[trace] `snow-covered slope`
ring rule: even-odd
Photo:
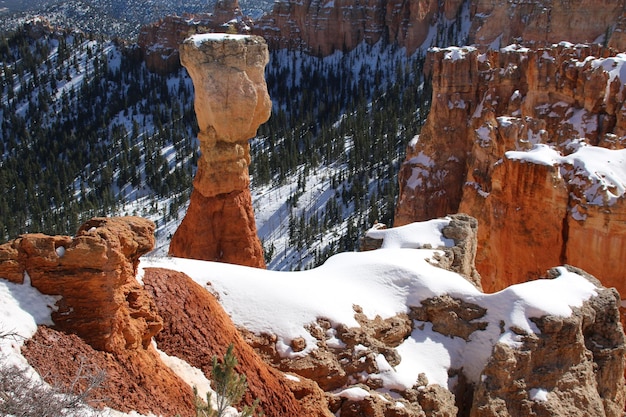
[[[447,225],[447,220],[437,220],[422,224],[418,223],[401,228],[373,232],[375,236],[385,235],[385,248],[374,251],[334,255],[318,268],[300,272],[276,272],[223,264],[173,258],[143,258],[141,267],[161,267],[185,272],[197,282],[216,294],[236,324],[258,334],[277,334],[277,350],[284,358],[306,355],[316,348],[316,341],[307,328],[319,318],[329,319],[334,329],[339,326],[358,327],[353,306],[360,306],[370,320],[378,316],[384,319],[399,313],[407,313],[411,307],[418,307],[423,300],[445,294],[485,308],[487,313],[483,320],[489,323],[483,332],[475,332],[468,341],[433,331],[431,323],[417,324],[413,333],[397,349],[403,359],[398,366],[391,367],[382,355],[377,359],[384,392],[394,389],[410,389],[424,372],[429,382],[448,387],[457,382],[447,374],[450,369],[463,369],[470,381],[477,382],[494,345],[499,342],[514,346],[521,344],[520,330],[528,335],[539,331],[531,319],[546,315],[567,316],[595,293],[595,286],[585,278],[561,268],[559,277],[552,280],[539,280],[515,286],[494,294],[483,294],[463,277],[435,266],[432,261],[435,250],[413,248],[428,244],[437,247],[445,247],[447,242],[441,235],[441,228]],[[307,344],[305,350],[294,352],[290,343],[297,338],[303,338]]]

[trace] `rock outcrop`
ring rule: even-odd
[[[395,219],[397,225],[459,212],[468,213],[478,219],[479,227],[476,266],[482,277],[483,288],[490,293],[515,283],[536,278],[552,265],[568,263],[589,271],[607,286],[614,286],[624,295],[623,269],[617,260],[626,255],[625,188],[626,155],[624,149],[626,130],[624,114],[625,98],[621,69],[625,60],[605,47],[564,44],[533,50],[514,46],[484,54],[471,47],[432,50],[428,58],[433,81],[432,109],[421,134],[410,143],[400,174],[400,197]]]
[[[369,275],[359,268],[361,260],[395,256],[396,246],[390,247],[384,240],[397,241],[399,235],[408,236],[406,228],[372,230],[373,239],[382,240],[382,248],[350,257],[354,262],[344,270],[361,271],[353,291],[368,291],[372,275],[383,274],[386,287],[398,287],[398,293],[407,297],[406,311],[384,317],[373,313],[372,306],[352,304],[355,325],[345,325],[331,317],[334,306],[327,309],[329,317],[321,316],[304,327],[306,335],[288,341],[272,331],[273,325],[269,321],[264,327],[267,331],[256,333],[240,327],[246,340],[262,358],[284,372],[315,383],[326,392],[327,406],[332,413],[344,416],[470,416],[621,416],[625,402],[624,371],[626,343],[619,317],[620,296],[614,289],[604,288],[599,281],[579,269],[569,266],[551,269],[542,280],[515,285],[495,294],[484,294],[466,282],[468,277],[445,273],[433,281],[424,278],[438,273],[415,265],[415,273],[398,265],[375,264],[379,271]],[[473,220],[461,215],[438,223],[441,231],[461,242],[476,240]],[[241,279],[233,269],[228,279],[220,278],[205,285],[218,294],[225,308],[232,309],[229,297],[241,301],[242,293],[234,294],[237,284],[223,285]],[[418,259],[433,255],[433,248],[414,248],[412,244],[421,240],[411,232],[410,241],[404,239],[401,245],[404,256]],[[353,278],[336,276],[328,269],[339,289]],[[378,288],[374,300],[385,305],[387,289]],[[450,250],[457,245],[452,244],[444,248],[453,259],[468,249]],[[242,326],[253,318],[237,311]],[[428,259],[439,268],[448,268],[449,263]],[[179,302],[189,305],[203,304],[185,297]],[[191,337],[208,346],[208,334],[204,337]],[[196,350],[192,345],[187,349],[192,363]],[[268,310],[262,301],[254,300],[260,311]],[[194,334],[178,326],[173,333]],[[183,349],[182,339],[173,343],[174,349]],[[301,299],[291,288],[288,297]],[[348,261],[330,258],[332,265]],[[202,275],[210,279],[211,273],[194,276],[197,283]],[[289,280],[305,278],[294,274]],[[169,285],[172,278],[162,280]],[[443,363],[442,370],[434,363]]]
[[[111,352],[121,352],[131,349],[146,349],[151,339],[163,327],[154,304],[134,278],[139,258],[154,247],[154,224],[150,221],[134,217],[118,218],[95,218],[85,223],[78,231],[75,237],[26,234],[0,247],[0,276],[21,284],[27,276],[32,285],[44,294],[63,296],[52,318],[58,329],[70,333],[75,333],[96,349]]]
[[[550,316],[533,320],[539,333],[524,336],[521,345],[516,348],[503,344],[497,344],[476,388],[470,415],[478,417],[505,415],[513,417],[534,416],[600,416],[619,415],[623,414],[624,396],[623,386],[615,385],[614,381],[622,379],[624,344],[624,333],[615,325],[619,320],[618,310],[619,296],[615,290],[601,289],[597,295],[567,318]],[[557,273],[553,269],[548,275]]]
[[[137,42],[147,66],[150,71],[165,74],[172,72],[180,67],[180,61],[179,48],[184,39],[194,34],[201,33],[225,32],[245,34],[250,32],[253,21],[242,13],[238,0],[216,1],[214,13],[173,15],[167,16],[157,22],[141,27]]]
[[[175,271],[155,268],[147,268],[143,279],[147,290],[151,292],[157,304],[158,311],[164,320],[164,329],[155,338],[160,349],[170,355],[178,357],[210,376],[213,356],[222,357],[231,343],[239,363],[236,371],[247,375],[248,390],[243,402],[251,405],[254,399],[258,399],[260,408],[267,417],[331,417],[325,397],[317,387],[308,387],[308,396],[296,398],[293,393],[307,392],[307,385],[296,383],[265,363],[244,340],[215,297],[183,274]],[[313,397],[316,392],[317,402],[299,402],[300,398]]]
[[[154,223],[137,217],[118,218],[95,218],[82,225],[75,237],[34,234],[24,235],[0,247],[0,276],[19,284],[30,279],[30,284],[42,293],[59,296],[52,318],[55,324],[54,329],[41,328],[24,349],[24,354],[44,378],[55,378],[54,382],[71,386],[79,372],[94,369],[104,369],[110,377],[99,390],[103,398],[110,397],[109,401],[97,405],[107,405],[123,411],[139,410],[167,415],[179,413],[183,416],[195,415],[191,388],[163,364],[151,344],[152,337],[163,327],[163,321],[157,312],[154,300],[135,279],[139,257],[154,247]]]
[[[181,60],[193,80],[195,89],[195,109],[200,131],[198,136],[201,153],[188,212],[172,239],[169,251],[173,256],[225,262],[258,267],[265,267],[262,247],[257,234],[249,187],[250,146],[248,140],[256,135],[257,128],[269,118],[271,107],[264,76],[264,69],[269,59],[267,45],[262,38],[255,36],[231,35],[196,35],[186,40],[181,47]]]

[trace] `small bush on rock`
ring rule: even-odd
[[[206,403],[198,396],[197,390],[194,386],[194,392],[196,400],[197,417],[225,417],[228,408],[235,405],[240,402],[248,387],[246,376],[235,371],[238,362],[233,352],[233,345],[231,344],[221,362],[214,355],[212,366],[212,386],[216,394],[216,409],[212,408],[211,392],[207,392]],[[242,417],[263,416],[262,411],[256,412],[259,401],[257,398],[252,405],[244,407],[239,415]]]

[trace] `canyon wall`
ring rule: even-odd
[[[251,19],[243,14],[237,0],[217,1],[213,13],[173,15],[167,16],[156,22],[142,27],[138,36],[137,43],[147,66],[150,71],[165,74],[172,72],[180,67],[179,47],[183,40],[196,33],[220,32],[249,33],[253,23]]]
[[[178,47],[186,37],[196,33],[235,31],[242,34],[249,33],[264,37],[271,50],[286,48],[320,56],[326,56],[336,51],[349,51],[364,41],[371,45],[381,40],[406,48],[407,54],[412,54],[417,48],[434,46],[444,38],[450,39],[449,29],[454,23],[456,31],[462,31],[470,37],[468,43],[482,47],[497,48],[523,40],[538,45],[548,45],[565,40],[575,43],[603,42],[614,48],[624,50],[626,46],[626,2],[607,0],[600,1],[586,0],[558,1],[542,0],[530,2],[525,0],[447,0],[440,2],[432,0],[404,1],[394,0],[390,1],[370,0],[364,2],[354,1],[286,0],[276,2],[272,11],[255,21],[243,15],[237,0],[217,3],[213,14],[170,16],[141,29],[138,44],[150,70],[165,73],[179,68]]]
[[[547,48],[529,49],[515,46],[482,54],[473,47],[431,50],[428,59],[433,88],[432,108],[421,134],[410,142],[400,174],[400,195],[395,220],[397,225],[457,212],[465,212],[477,218],[479,223],[477,266],[485,291],[495,291],[517,282],[536,278],[551,265],[567,263],[580,267],[626,294],[620,259],[626,255],[625,191],[626,187],[626,111],[623,68],[624,57],[607,48],[563,43]]]
[[[523,41],[538,44],[551,44],[566,40],[575,43],[590,43],[605,38],[607,43],[615,28],[615,24],[623,16],[625,4],[624,0],[573,0],[563,1],[541,0],[534,1],[518,0],[474,0],[471,2],[472,16],[469,44],[490,45],[496,48]],[[625,46],[619,38],[615,37],[613,47]]]
[[[248,266],[265,267],[263,250],[257,234],[249,186],[250,145],[247,140],[254,137],[259,126],[269,118],[271,105],[263,72],[269,59],[268,47],[262,38],[256,36],[218,35],[196,35],[186,40],[181,47],[181,62],[187,69],[193,81],[195,90],[195,110],[199,127],[200,156],[189,207],[185,217],[171,240],[169,253],[174,256],[239,264]]]
[[[405,47],[410,54],[425,41],[432,25],[436,23],[438,16],[443,13],[449,19],[454,19],[459,12],[462,0],[448,0],[441,2],[430,0],[422,0],[409,2],[369,0],[365,2],[347,1],[322,1],[318,0],[298,1],[290,1],[276,2],[272,12],[264,16],[255,23],[254,33],[264,37],[272,49],[286,48],[303,50],[316,55],[325,56],[337,50],[349,51],[364,41],[371,45],[382,39]]]
[[[264,16],[255,23],[253,32],[266,38],[271,49],[285,48],[301,50],[324,57],[338,50],[351,50],[363,41],[371,45],[382,39],[406,48],[409,55],[419,47],[435,32],[444,30],[451,22],[469,19],[469,44],[499,47],[524,40],[538,44],[549,44],[566,40],[577,43],[592,42],[606,38],[616,48],[625,48],[622,19],[626,2],[606,0],[601,1],[585,0],[561,1],[542,0],[530,2],[525,0],[446,0],[442,2],[430,0],[410,1],[350,1],[290,0],[276,3],[272,12]],[[469,15],[461,16],[462,8],[466,4],[469,9]]]

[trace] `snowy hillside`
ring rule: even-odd
[[[481,319],[486,325],[473,333],[471,338],[450,337],[434,330],[431,322],[416,323],[410,336],[397,347],[402,362],[395,366],[390,365],[384,355],[379,354],[376,360],[378,371],[374,374],[362,375],[363,380],[376,379],[383,383],[378,390],[382,395],[409,389],[425,375],[429,384],[436,384],[453,389],[458,378],[448,373],[452,369],[462,369],[471,382],[477,382],[495,343],[501,343],[513,347],[521,346],[524,335],[540,333],[533,319],[547,315],[569,317],[574,309],[596,294],[596,287],[584,277],[560,267],[556,279],[535,281],[511,287],[494,294],[483,294],[463,277],[433,265],[433,257],[438,250],[417,248],[427,245],[434,247],[448,247],[454,244],[442,236],[441,229],[449,224],[450,219],[441,219],[388,230],[371,230],[372,237],[385,239],[384,248],[370,252],[341,254],[332,257],[322,266],[309,271],[286,273],[211,262],[159,257],[142,257],[140,268],[157,267],[183,271],[208,290],[215,293],[235,323],[257,334],[276,334],[276,350],[285,358],[302,357],[317,349],[317,340],[311,335],[310,327],[319,317],[330,321],[332,328],[326,331],[327,343],[340,346],[344,343],[335,337],[336,328],[361,326],[355,319],[355,306],[359,306],[367,317],[384,319],[400,313],[408,313],[411,307],[419,307],[424,300],[445,294],[484,309],[486,313]],[[0,279],[0,328],[13,335],[0,338],[0,350],[3,366],[28,367],[20,353],[20,345],[35,332],[37,324],[51,324],[50,313],[56,298],[42,295],[26,281],[21,286]],[[167,363],[176,364],[179,374],[195,385],[201,382],[196,372],[179,361],[165,358]],[[370,395],[355,383],[336,395]],[[302,350],[295,352],[291,341],[302,337],[307,344]]]
[[[0,2],[0,30],[12,30],[18,27],[26,20],[38,16],[44,16],[55,24],[110,36],[117,36],[130,40],[136,39],[138,33],[141,26],[157,21],[167,15],[181,15],[185,13],[206,13],[214,10],[216,0],[177,0],[173,1],[155,0],[146,1],[132,0],[82,0],[60,1],[56,0],[18,1],[6,0]],[[257,18],[271,10],[274,1],[264,0],[240,0],[239,3],[243,13],[253,18]]]

